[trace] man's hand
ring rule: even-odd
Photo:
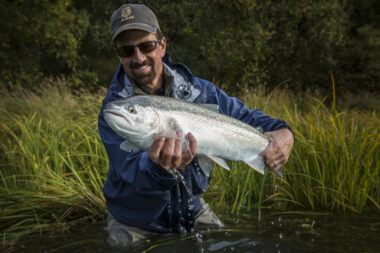
[[[186,136],[188,143],[188,149],[182,151],[182,135],[180,131],[176,131],[176,136],[179,138],[160,138],[154,141],[148,151],[148,154],[151,160],[162,167],[168,171],[172,168],[177,168],[183,171],[187,165],[191,162],[196,152],[197,146],[196,140],[192,134],[188,133]]]
[[[294,142],[293,135],[289,129],[284,128],[275,131],[263,133],[269,137],[271,141],[266,149],[262,153],[265,165],[272,171],[277,172],[280,168],[286,164],[290,155]]]

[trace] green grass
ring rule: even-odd
[[[64,86],[44,89],[39,96],[22,92],[12,95],[3,93],[0,104],[0,135],[1,139],[0,148],[0,231],[3,236],[3,241],[25,233],[57,227],[84,219],[89,220],[96,220],[103,219],[106,214],[105,202],[102,193],[102,188],[107,170],[107,162],[106,154],[97,132],[97,115],[101,101],[98,96],[86,94],[77,97],[72,95]]]
[[[356,213],[371,212],[380,213],[380,120],[377,114],[378,110],[337,109],[334,91],[329,97],[317,99],[309,94],[302,94],[295,96],[285,91],[278,90],[265,97],[261,91],[255,94],[247,92],[243,100],[252,108],[263,108],[265,112],[276,117],[285,119],[294,131],[296,141],[289,161],[283,170],[284,178],[279,177],[269,172],[264,176],[252,172],[244,163],[236,163],[232,164],[231,174],[218,168],[215,174],[214,182],[209,190],[209,200],[222,209],[229,207],[232,213],[244,209],[250,210],[256,207],[260,212],[261,208],[280,210],[298,209],[315,211],[342,212],[352,212]],[[325,106],[328,98],[331,106]],[[342,104],[351,104],[343,101]]]
[[[0,230],[3,245],[25,234],[65,228],[80,221],[104,220],[107,214],[102,189],[106,176],[108,163],[106,154],[97,131],[97,117],[104,93],[92,94],[84,92],[74,95],[63,85],[52,86],[48,86],[37,95],[21,90],[12,94],[1,92],[0,99]],[[277,90],[267,96],[261,91],[247,92],[243,99],[251,108],[255,107],[260,108],[274,117],[283,118],[291,125],[295,133],[296,142],[290,159],[284,170],[284,179],[267,172],[264,177],[241,163],[231,163],[231,173],[218,167],[214,170],[213,181],[206,194],[206,198],[218,212],[236,213],[243,211],[270,209],[287,211],[292,210],[340,212],[380,212],[379,117],[376,110],[337,109],[332,98],[332,106],[325,106],[325,99],[317,99],[309,94],[302,96],[295,96],[285,91]]]

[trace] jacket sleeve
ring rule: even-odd
[[[147,151],[127,152],[120,149],[120,145],[124,140],[113,131],[104,120],[103,113],[103,104],[98,120],[98,129],[109,158],[109,165],[108,180],[117,181],[122,181],[133,187],[135,191],[140,192],[151,192],[151,193],[163,191],[170,189],[176,183],[176,179],[162,168],[150,160]]]
[[[244,103],[240,100],[234,97],[231,97],[221,90],[215,87],[213,84],[209,83],[208,88],[208,103],[218,104],[220,108],[220,112],[227,115],[240,120],[254,127],[261,127],[264,132],[278,130],[282,128],[287,128],[293,133],[291,129],[284,120],[274,118],[266,114],[262,111],[257,109],[248,109]]]

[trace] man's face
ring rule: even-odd
[[[158,45],[156,49],[148,53],[141,52],[139,48],[137,47],[134,48],[134,55],[127,57],[118,57],[127,75],[140,85],[149,86],[156,86],[162,74],[163,66],[162,62],[162,58],[165,54],[166,50],[166,41],[164,37]],[[127,30],[122,33],[116,40],[116,47],[127,46],[134,46],[144,42],[151,41],[157,41],[158,39],[156,34],[140,30]]]

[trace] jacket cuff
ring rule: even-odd
[[[159,183],[161,185],[167,189],[171,189],[174,185],[178,184],[178,179],[177,179],[170,173],[163,168],[151,161],[149,162],[151,163],[150,170],[151,170],[153,175],[155,178]]]
[[[295,136],[293,131],[290,126],[289,126],[286,124],[285,124],[281,126],[276,129],[277,130],[284,129],[285,128],[289,130],[290,130],[291,134],[292,132],[294,143],[295,141]]]

